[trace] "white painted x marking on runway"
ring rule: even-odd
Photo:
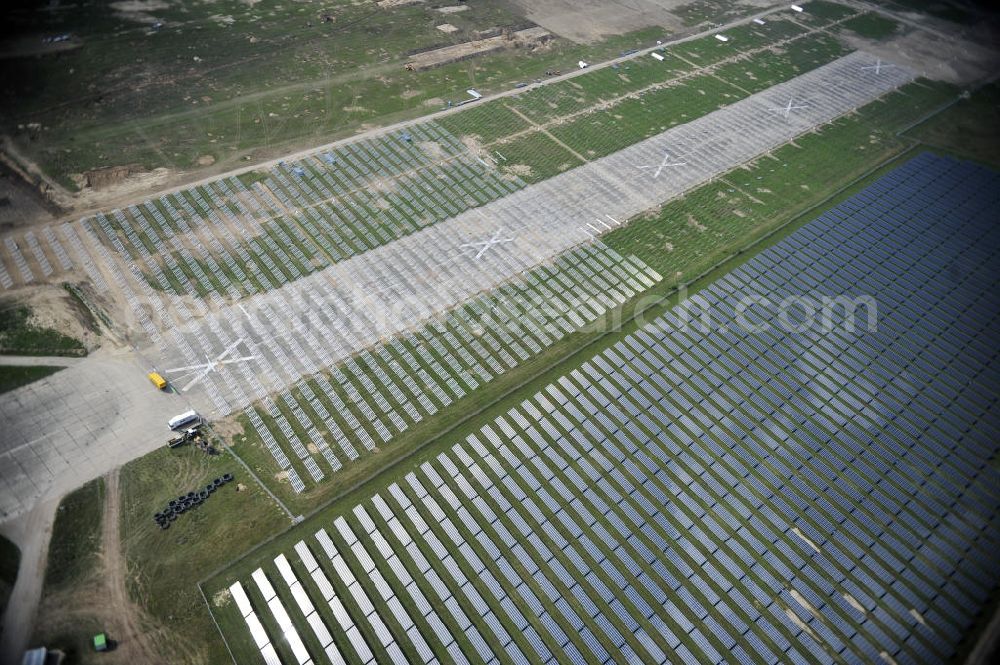
[[[485,253],[498,244],[513,242],[514,238],[502,238],[501,235],[503,233],[502,229],[498,229],[491,237],[485,240],[466,243],[459,245],[463,248],[479,248],[474,258],[480,259]]]
[[[685,166],[687,162],[671,162],[671,157],[670,153],[665,153],[662,162],[656,167],[648,165],[641,165],[637,167],[640,169],[650,169],[655,168],[653,175],[654,179],[659,177],[662,172],[665,168]]]
[[[795,105],[793,100],[790,99],[786,105],[782,107],[775,107],[768,109],[771,112],[775,112],[780,113],[786,120],[792,110],[804,109],[809,106],[804,104]]]
[[[882,63],[881,59],[877,59],[874,65],[865,66],[861,67],[861,71],[872,71],[875,75],[879,75],[883,68],[888,69],[896,66],[890,63]]]
[[[235,358],[225,358],[231,353],[244,341],[240,339],[227,348],[215,359],[211,360],[206,357],[206,363],[175,368],[164,370],[165,374],[181,373],[176,377],[177,381],[192,374],[196,375],[179,391],[185,392],[202,380],[210,373],[218,367],[222,365],[256,360],[256,356],[250,356]]]

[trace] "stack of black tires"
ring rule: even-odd
[[[162,529],[167,529],[178,516],[201,505],[214,492],[225,484],[233,480],[234,476],[229,472],[215,479],[203,488],[196,491],[192,491],[171,500],[163,511],[154,514],[154,522]]]

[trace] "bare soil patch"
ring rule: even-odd
[[[121,0],[110,4],[110,8],[116,11],[125,12],[139,12],[154,11],[166,9],[171,5],[164,0]]]
[[[125,165],[104,167],[87,171],[82,174],[83,186],[98,190],[104,190],[121,183],[131,176],[142,174],[146,171],[141,164],[129,164]]]
[[[142,662],[149,663],[164,662],[168,660],[152,641],[153,631],[149,630],[150,623],[142,608],[133,603],[129,597],[127,587],[128,571],[122,551],[120,527],[121,513],[121,494],[119,486],[119,469],[115,468],[106,478],[106,504],[103,522],[103,576],[109,589],[107,597],[109,605],[118,609],[114,623],[120,626],[119,640],[123,656],[128,655],[128,662]]]
[[[218,436],[217,444],[226,445],[236,436],[243,434],[243,427],[234,416],[212,421],[212,429]]]
[[[72,298],[65,289],[57,285],[44,285],[23,287],[4,295],[0,300],[0,308],[7,308],[16,304],[29,306],[32,312],[31,323],[39,327],[52,329],[81,341],[89,352],[100,346],[101,338],[88,311],[83,310],[82,305]]]
[[[529,165],[521,164],[512,164],[510,165],[505,165],[502,170],[514,176],[525,177],[530,177],[533,172]]]
[[[151,24],[159,20],[149,13],[169,8],[170,4],[164,0],[122,0],[110,4],[110,8],[115,11],[115,16],[122,19],[142,24]]]
[[[688,214],[687,224],[698,231],[703,232],[707,230],[706,226],[698,221],[692,214]]]
[[[689,0],[505,0],[505,4],[513,11],[558,35],[578,43],[588,43],[597,41],[609,35],[617,35],[651,26],[661,26],[668,30],[679,29],[683,24],[670,10],[685,3]]]
[[[59,210],[45,199],[38,190],[28,183],[24,179],[0,162],[0,231],[5,231],[24,226],[52,221]]]
[[[407,67],[417,71],[429,69],[450,63],[501,50],[513,48],[523,48],[543,43],[552,37],[551,33],[543,28],[536,27],[477,40],[469,41],[416,54],[407,62]]]
[[[437,141],[423,141],[416,144],[419,149],[432,159],[437,160],[442,160],[447,158],[448,156],[442,146]]]
[[[77,194],[70,194],[61,189],[62,196],[54,201],[67,209],[86,210],[94,208],[109,209],[122,204],[132,202],[138,195],[159,190],[167,184],[178,173],[166,168],[157,168],[150,171],[135,172],[108,184],[102,190],[85,186],[86,178],[83,174],[72,174],[71,178],[82,188]]]
[[[988,78],[995,73],[1000,65],[1000,53],[995,49],[951,35],[946,39],[938,34],[922,30],[914,30],[886,40],[874,41],[846,31],[839,36],[852,47],[866,52],[895,64],[907,67],[928,78],[958,85],[965,85]]]
[[[482,144],[478,135],[465,135],[461,137],[461,141],[471,153],[478,155],[486,151]]]
[[[644,28],[659,27],[668,33],[680,32],[686,29],[685,21],[676,13],[679,8],[692,4],[692,0],[502,0],[508,8],[560,36],[578,43],[591,43],[613,35],[619,35]],[[742,0],[738,5],[741,12],[750,13],[750,8],[765,9],[776,4],[768,0]],[[720,20],[725,20],[725,7],[738,4],[719,2]]]
[[[844,593],[843,596],[846,601],[855,609],[863,615],[866,615],[867,613],[864,607],[855,597],[848,593]]]
[[[796,612],[790,608],[785,608],[785,614],[799,629],[805,632],[818,641],[819,641],[815,632],[805,622],[801,620]]]

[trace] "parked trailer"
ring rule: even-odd
[[[168,425],[171,430],[177,430],[189,425],[201,423],[201,418],[198,413],[192,410],[178,415],[172,418],[168,421]]]

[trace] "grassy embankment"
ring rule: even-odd
[[[0,311],[0,354],[17,355],[44,355],[77,356],[86,355],[86,349],[80,341],[58,331],[35,324],[32,320],[32,309],[25,305],[10,305]]]

